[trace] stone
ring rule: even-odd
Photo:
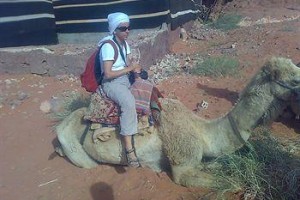
[[[46,100],[47,101],[43,101],[40,105],[40,110],[45,113],[49,113],[51,110],[51,103],[50,102]]]

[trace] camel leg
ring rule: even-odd
[[[201,166],[199,163],[199,166],[183,165],[173,165],[171,166],[172,170],[173,179],[175,183],[188,187],[202,187],[211,188],[216,185],[216,180],[214,176],[203,171]]]
[[[79,167],[87,168],[91,168],[95,167],[99,164],[91,158],[84,150],[81,144],[80,143],[81,138],[88,130],[88,125],[84,123],[82,119],[86,110],[86,108],[80,108],[72,113],[61,122],[56,128],[56,132],[63,151],[63,152],[73,164]]]

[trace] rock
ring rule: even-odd
[[[51,103],[50,102],[46,100],[47,101],[43,101],[40,106],[40,110],[45,113],[49,113],[51,110]]]
[[[17,96],[18,99],[18,100],[22,101],[28,98],[29,96],[29,94],[25,92],[21,91],[20,92],[19,90],[17,95],[18,97]]]
[[[6,85],[8,85],[12,84],[12,81],[8,79],[7,79],[4,81]]]
[[[9,103],[9,104],[12,110],[13,109],[14,109],[22,103],[20,100],[15,99],[13,100]]]
[[[188,35],[185,29],[181,27],[180,30],[180,38],[184,41],[186,41],[188,39]]]

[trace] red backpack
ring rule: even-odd
[[[86,64],[84,72],[80,75],[80,78],[82,86],[83,87],[89,92],[95,92],[100,84],[101,84],[103,77],[103,73],[101,70],[101,65],[99,59],[99,53],[102,46],[106,43],[110,43],[114,49],[114,64],[117,59],[118,55],[118,52],[116,44],[111,40],[106,40],[105,42],[104,40],[100,47],[97,48],[89,58]]]

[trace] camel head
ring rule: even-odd
[[[266,64],[265,69],[269,71],[270,73],[271,80],[278,84],[273,86],[273,92],[277,94],[279,96],[284,100],[288,101],[291,108],[292,112],[298,116],[300,115],[300,75],[299,73],[300,69],[300,65],[295,65],[290,61],[292,60],[281,58],[275,58],[270,61],[270,62]]]
[[[239,101],[243,101],[240,104],[241,110],[247,108],[253,112],[255,111],[259,116],[261,113],[261,120],[259,120],[258,124],[267,124],[271,122],[277,118],[287,107],[293,105],[293,99],[297,99],[298,93],[300,96],[300,68],[293,64],[290,59],[274,57],[267,61],[257,75],[253,77],[251,81],[248,85],[243,91],[240,95]],[[244,112],[237,112],[237,115],[242,115]],[[300,114],[300,107],[299,112]]]
[[[270,90],[273,95],[279,100],[284,102],[291,107],[293,111],[296,115],[300,115],[300,68],[294,64],[292,62],[290,59],[280,58],[273,58],[265,64],[262,70],[268,77],[270,81]]]
[[[265,64],[263,68],[263,71],[268,75],[269,73],[269,77],[272,82],[271,87],[271,92],[278,98],[285,101],[290,101],[292,95],[298,95],[300,92],[300,68],[293,64],[291,60],[290,59],[280,58],[273,58]]]

